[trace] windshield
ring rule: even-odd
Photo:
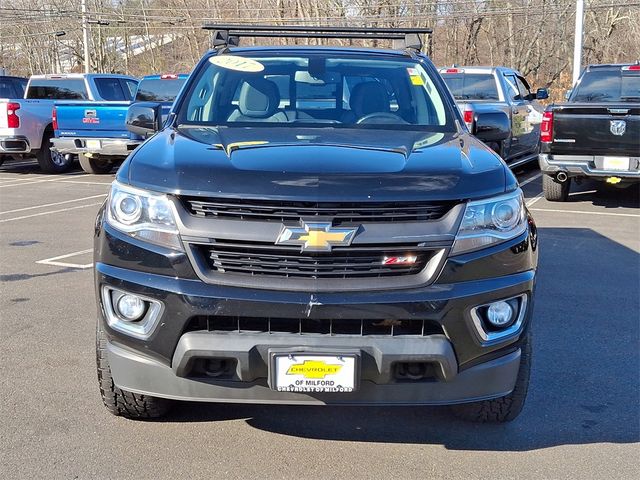
[[[584,102],[588,103],[593,102],[636,102],[640,101],[640,71],[626,71],[619,69],[610,69],[606,70],[594,70],[585,73],[580,82],[575,89],[570,100],[574,102]]]
[[[451,74],[443,73],[443,78],[456,100],[499,100],[499,96],[495,77],[491,74]]]
[[[64,79],[66,78],[56,79],[32,78],[27,91],[27,99],[54,99],[77,100],[84,100],[88,99],[87,91],[84,79],[80,78]]]
[[[299,123],[309,126],[321,126],[334,125],[338,127],[371,126],[390,126],[453,130],[453,120],[440,91],[422,65],[411,59],[374,58],[354,55],[338,57],[323,53],[300,56],[261,56],[241,57],[230,55],[217,55],[210,58],[206,65],[197,72],[194,82],[187,93],[178,113],[178,122],[182,124],[211,126],[268,123],[275,126]]]
[[[139,84],[134,101],[173,102],[187,78],[171,78],[169,79],[142,79]]]

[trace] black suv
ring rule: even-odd
[[[536,229],[514,175],[497,155],[469,133],[452,97],[429,58],[420,52],[422,30],[221,26],[214,32],[214,46],[195,67],[162,127],[160,106],[151,102],[130,107],[127,127],[137,134],[154,134],[122,164],[95,227],[95,282],[98,304],[97,352],[99,381],[104,403],[114,415],[152,418],[166,412],[171,400],[300,404],[422,405],[451,404],[459,416],[480,421],[509,421],[524,407],[531,361],[530,326],[537,261]],[[406,42],[401,50],[317,47],[237,47],[239,37],[248,36],[385,38]],[[509,135],[509,126],[499,113],[476,114],[478,133],[489,142]]]

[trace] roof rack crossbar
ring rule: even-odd
[[[238,38],[243,37],[284,38],[321,38],[344,39],[377,39],[404,40],[405,48],[419,51],[422,47],[422,41],[419,35],[432,35],[432,28],[411,28],[349,27],[290,25],[281,26],[226,24],[206,24],[201,28],[214,31],[212,42],[214,48],[222,48],[231,45],[238,45]]]
[[[244,31],[257,32],[255,31],[290,32],[321,32],[344,33],[388,33],[403,34],[407,33],[432,34],[432,28],[419,28],[413,27],[409,28],[357,27],[316,26],[298,25],[290,25],[274,26],[262,25],[240,24],[205,24],[202,28],[208,30],[223,30]]]
[[[298,32],[262,32],[258,31],[254,32],[239,32],[234,30],[230,30],[228,35],[236,36],[268,38],[323,38],[346,39],[352,38],[357,39],[404,39],[406,35],[398,34],[390,34],[373,35],[365,33],[345,33],[321,32],[310,35],[306,33]]]

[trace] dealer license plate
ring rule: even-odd
[[[92,150],[100,150],[101,148],[101,141],[99,140],[86,140],[86,148]]]
[[[603,170],[614,170],[619,171],[629,170],[630,163],[630,159],[627,157],[603,157]]]
[[[279,391],[302,392],[353,392],[356,387],[356,355],[336,355],[306,354],[276,354],[274,365],[275,371],[273,388]]]

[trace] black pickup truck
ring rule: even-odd
[[[126,124],[133,133],[150,136],[122,165],[95,225],[95,283],[98,308],[97,342],[98,376],[104,404],[114,414],[137,418],[160,416],[172,400],[298,404],[405,405],[452,404],[459,415],[477,421],[510,421],[520,413],[526,396],[531,360],[530,329],[538,254],[536,227],[525,206],[517,180],[499,156],[468,131],[451,94],[429,58],[420,52],[422,29],[399,30],[289,26],[217,26],[214,47],[197,64],[163,123],[160,103],[143,102],[130,106]],[[403,40],[400,50],[314,46],[237,47],[237,37],[265,36]],[[507,138],[511,127],[502,111],[476,115],[478,135],[485,141]]]
[[[540,168],[543,173],[543,187],[545,198],[551,201],[567,201],[572,179],[578,182],[585,178],[600,180],[616,186],[627,186],[640,180],[640,63],[611,65],[593,65],[586,68],[575,86],[568,94],[568,102],[549,106],[544,113],[541,128],[541,153],[539,157]]]

